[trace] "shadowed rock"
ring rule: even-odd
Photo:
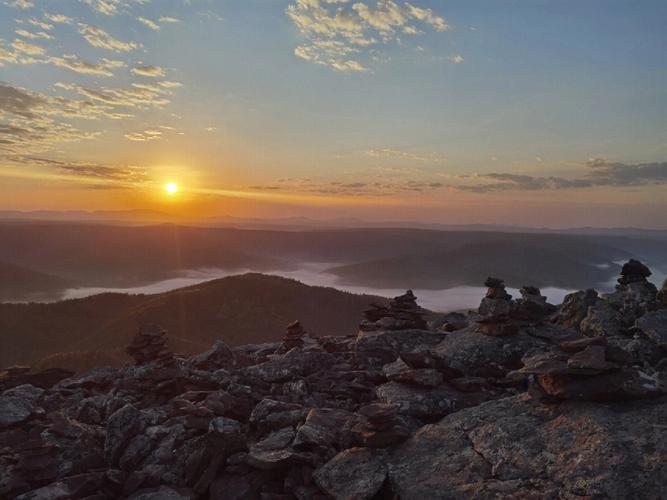
[[[490,277],[484,282],[487,287],[486,295],[482,300],[478,310],[480,317],[477,321],[478,325],[478,332],[484,335],[491,336],[501,337],[513,335],[518,332],[518,327],[510,321],[510,317],[513,306],[511,296],[506,291],[504,282],[500,279]]]
[[[140,327],[131,344],[126,348],[126,352],[134,359],[137,365],[141,365],[149,363],[154,363],[165,366],[170,365],[174,363],[174,355],[167,349],[165,336],[167,332],[158,325],[152,324],[145,324]]]
[[[229,347],[221,342],[189,360],[176,359],[167,349],[164,330],[154,325],[143,326],[128,349],[137,364],[120,368],[100,368],[62,380],[63,372],[32,373],[26,368],[14,367],[0,373],[0,499],[77,498],[99,500],[115,498],[193,500],[400,498],[404,500],[435,498],[662,498],[667,474],[663,419],[667,410],[667,311],[646,280],[647,270],[634,263],[626,267],[615,293],[599,297],[593,289],[570,294],[555,313],[536,287],[522,287],[520,299],[513,301],[500,278],[488,278],[488,289],[477,312],[447,316],[461,325],[444,332],[437,319],[428,330],[412,292],[394,299],[388,307],[371,307],[357,335],[310,337],[297,322],[290,325],[282,343]]]
[[[364,312],[365,318],[360,325],[360,331],[397,330],[426,329],[429,327],[423,317],[424,313],[421,307],[417,305],[416,298],[411,289],[404,294],[396,297],[391,300],[388,307],[371,304],[370,308]]]

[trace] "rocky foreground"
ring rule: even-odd
[[[100,368],[78,376],[56,369],[35,373],[17,366],[0,373],[0,498],[33,499],[277,499],[586,498],[667,498],[667,285],[659,291],[646,279],[651,272],[637,260],[626,263],[615,292],[600,296],[593,289],[570,294],[559,307],[549,304],[536,287],[525,286],[516,300],[509,295],[502,280],[490,277],[479,311],[467,315],[452,313],[428,324],[411,291],[393,300],[389,306],[371,306],[356,335],[333,337],[312,336],[297,322],[290,324],[283,342],[230,348],[219,341],[208,351],[186,360],[167,350],[164,331],[157,325],[144,325],[127,350],[137,365],[120,369]]]

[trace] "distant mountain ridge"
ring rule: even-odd
[[[0,367],[25,363],[32,364],[43,358],[58,354],[62,360],[67,352],[110,352],[122,358],[122,349],[136,332],[137,326],[143,323],[158,322],[169,331],[173,350],[185,353],[198,352],[220,338],[230,345],[276,341],[281,339],[289,322],[299,318],[306,329],[318,335],[337,335],[354,334],[364,309],[372,302],[384,303],[385,299],[367,295],[356,295],[329,288],[307,286],[295,280],[251,273],[211,281],[190,287],[153,295],[104,294],[81,299],[44,304],[0,304],[0,340],[4,346],[0,353]]]
[[[0,222],[0,261],[41,273],[60,277],[70,282],[72,287],[97,288],[130,288],[179,277],[188,271],[209,268],[221,269],[227,272],[247,272],[295,271],[305,263],[325,264],[331,267],[356,266],[360,272],[341,277],[354,285],[367,286],[381,282],[394,283],[397,288],[417,287],[447,288],[453,283],[478,286],[485,268],[493,275],[507,264],[520,264],[515,255],[524,255],[523,260],[537,264],[530,268],[517,266],[511,282],[529,283],[537,276],[539,285],[572,288],[593,287],[614,278],[614,262],[635,258],[645,261],[657,271],[667,272],[664,240],[633,237],[479,231],[449,231],[379,228],[285,230],[247,229],[156,224],[146,226],[81,223],[33,222]],[[21,282],[15,281],[16,301],[31,299],[21,292]],[[449,265],[449,271],[431,272],[428,267],[440,268],[443,261]],[[371,270],[377,261],[383,261],[375,274],[384,273],[381,277],[371,275]],[[408,269],[422,269],[417,273],[406,273]],[[396,280],[402,275],[410,280]],[[534,272],[538,263],[544,264]]]
[[[36,299],[54,292],[56,292],[70,285],[69,281],[61,277],[40,272],[13,264],[0,261],[0,302],[11,299],[19,295]]]
[[[446,252],[420,256],[405,256],[330,268],[326,271],[338,275],[344,284],[362,284],[383,288],[393,288],[398,287],[436,289],[470,285],[480,286],[488,276],[493,276],[501,272],[505,280],[517,289],[524,285],[549,286],[568,288],[583,288],[602,283],[620,270],[620,266],[613,264],[603,268],[595,265],[588,259],[538,246],[504,242],[493,244],[491,248],[486,244],[471,244]]]
[[[122,224],[173,223],[182,223],[202,227],[232,227],[252,229],[303,230],[326,229],[384,228],[389,229],[419,229],[445,231],[527,233],[588,235],[595,236],[614,236],[667,239],[667,228],[603,227],[574,226],[561,228],[482,223],[454,224],[408,220],[368,220],[352,217],[339,217],[320,219],[303,216],[297,216],[276,218],[242,217],[225,214],[203,218],[194,218],[162,211],[137,209],[135,210],[116,210],[96,211],[74,210],[69,211],[47,210],[24,211],[12,210],[0,210],[0,221],[42,221]]]

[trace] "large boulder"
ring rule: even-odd
[[[553,406],[537,404],[524,395],[490,402],[449,415],[436,424],[423,427],[410,439],[398,447],[389,460],[389,477],[394,493],[404,500],[475,498],[623,498],[650,499],[663,498],[667,468],[667,441],[663,440],[667,398],[647,403],[627,403],[614,406],[591,403],[574,402]]]
[[[265,382],[274,383],[286,382],[321,371],[325,371],[332,367],[337,361],[334,356],[326,352],[308,351],[300,351],[297,347],[284,355],[276,356],[262,363],[244,368],[240,371],[244,377],[255,378]]]
[[[478,334],[474,326],[448,335],[433,349],[433,355],[440,359],[442,364],[465,375],[485,377],[503,377],[510,371],[518,369],[522,366],[521,359],[525,352],[537,346],[544,344],[543,340],[535,338],[522,331],[515,335],[507,337],[496,337]]]
[[[445,338],[445,334],[422,330],[397,330],[395,331],[372,331],[368,332],[360,331],[358,335],[355,348],[357,360],[362,366],[373,367],[378,367],[396,360],[401,353],[412,351],[418,348],[426,348],[435,346]]]
[[[484,394],[464,394],[447,386],[443,386],[435,388],[427,388],[393,382],[389,382],[378,387],[377,392],[380,401],[396,407],[399,414],[417,418],[426,421],[434,421],[443,416],[467,406],[478,404],[487,398]]]
[[[618,401],[628,399],[638,399],[655,397],[667,392],[664,382],[660,377],[648,374],[638,369],[630,368],[626,368],[619,370],[614,370],[593,376],[585,375],[559,374],[549,374],[537,375],[537,383],[546,396],[551,399],[564,399],[602,401]]]

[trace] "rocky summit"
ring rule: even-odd
[[[591,289],[570,294],[559,307],[549,304],[536,287],[522,286],[519,299],[510,297],[501,278],[488,278],[487,292],[476,312],[425,316],[412,291],[395,298],[388,307],[374,306],[367,311],[358,332],[340,332],[340,336],[316,336],[317,325],[290,324],[282,342],[232,348],[219,341],[207,351],[186,359],[167,351],[163,329],[154,324],[141,327],[127,351],[137,364],[120,368],[99,368],[77,375],[58,369],[35,373],[26,367],[12,367],[0,373],[0,498],[25,500],[96,499],[264,499],[499,499],[667,499],[667,305],[665,286],[659,291],[647,280],[651,271],[635,260],[625,264],[615,292],[606,295]]]

